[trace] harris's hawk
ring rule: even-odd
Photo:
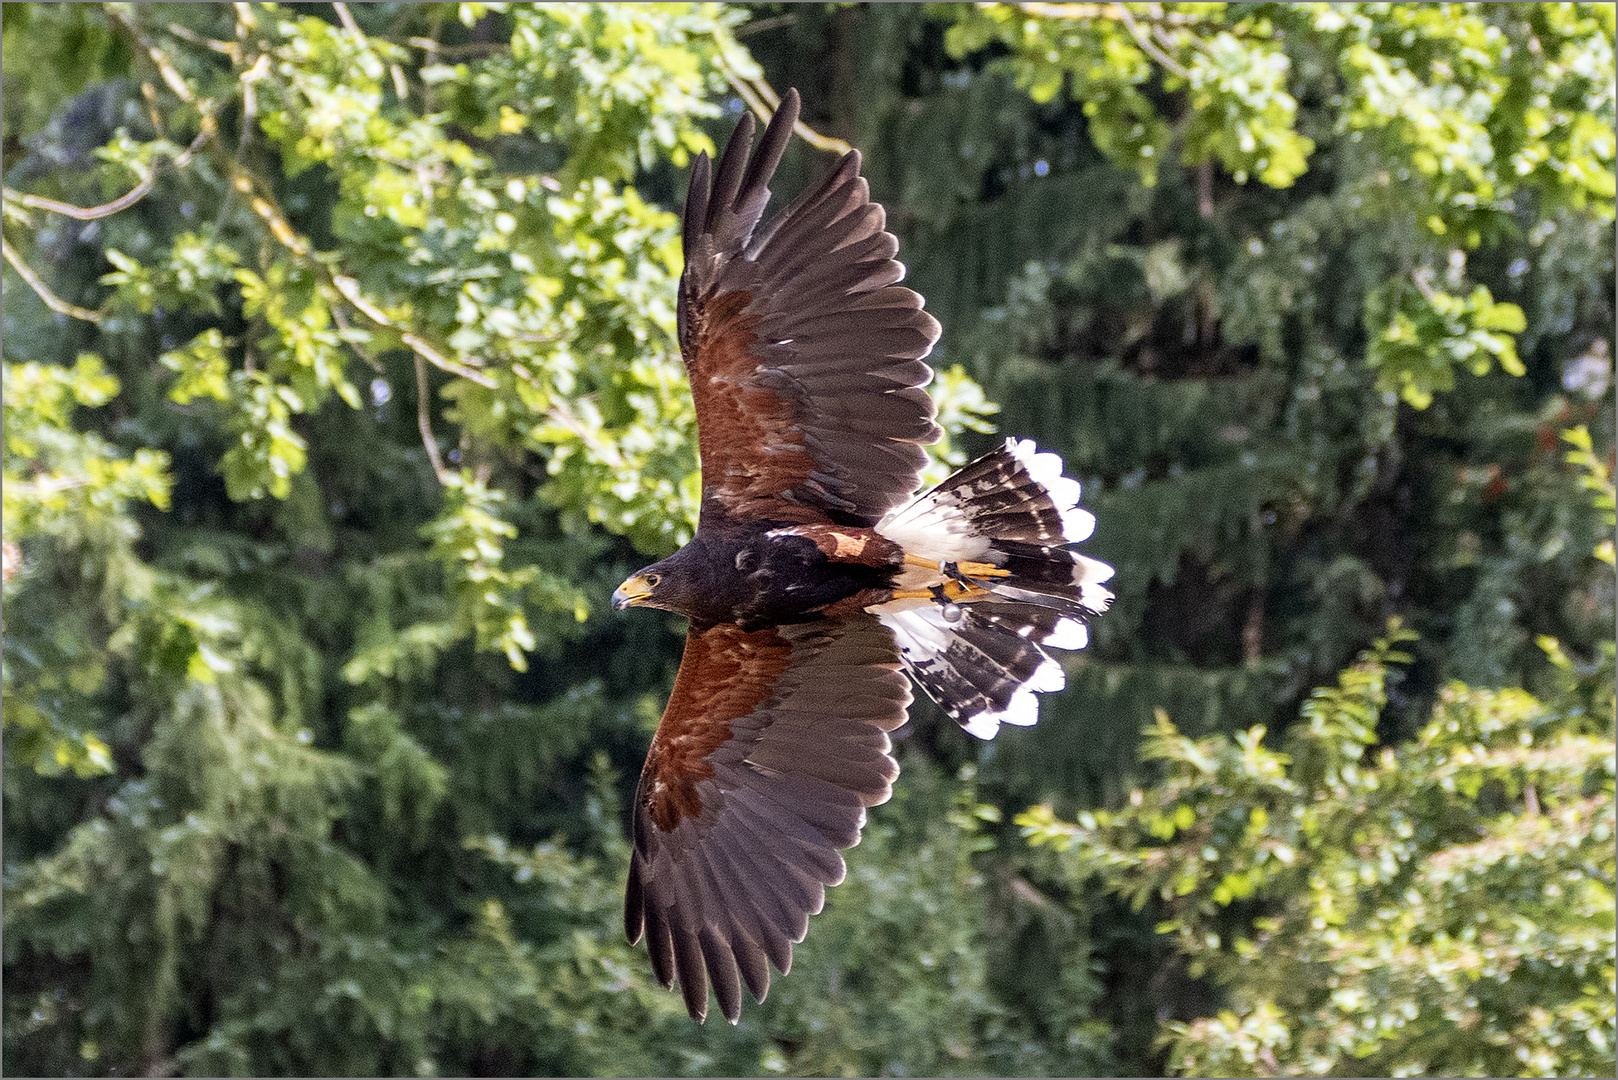
[[[941,332],[917,293],[902,287],[896,243],[851,151],[821,184],[762,226],[770,182],[798,118],[798,95],[789,90],[755,150],[752,118],[744,116],[716,167],[703,155],[694,166],[685,208],[678,334],[697,413],[702,482],[699,529],[684,549],[630,577],[613,595],[615,607],[648,606],[686,615],[691,621],[678,676],[646,760],[634,803],[625,921],[631,943],[645,936],[655,976],[666,987],[678,981],[692,1017],[705,1019],[710,982],[725,1017],[738,1021],[744,985],[762,1001],[774,967],[784,974],[826,892],[846,875],[840,850],[856,844],[868,809],[887,800],[898,771],[887,734],[904,723],[911,698],[906,672],[970,733],[990,739],[1001,724],[1032,725],[1038,717],[1034,693],[1062,689],[1065,674],[1045,650],[1083,648],[1087,618],[1107,608],[1110,567],[1061,546],[1088,537],[1095,523],[1056,456],[1014,439],[917,496],[925,445],[939,437],[924,359]]]

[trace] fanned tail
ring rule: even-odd
[[[1095,517],[1078,506],[1081,485],[1064,475],[1058,455],[1039,452],[1032,441],[1009,439],[1002,447],[972,462],[932,489],[886,515],[875,530],[904,548],[908,563],[898,582],[899,598],[869,608],[894,634],[908,673],[950,716],[975,736],[992,738],[1002,723],[1031,726],[1039,715],[1035,694],[1063,689],[1066,675],[1047,649],[1082,649],[1088,642],[1087,620],[1107,609],[1113,594],[1101,584],[1113,575],[1111,566],[1060,546],[1089,538]]]

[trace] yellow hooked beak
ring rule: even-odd
[[[625,580],[612,594],[612,603],[615,609],[621,610],[633,606],[642,606],[648,601],[660,579],[658,575],[638,573]]]

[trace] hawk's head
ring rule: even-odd
[[[660,607],[664,606],[655,600],[656,591],[662,580],[661,574],[649,568],[636,573],[624,581],[612,594],[612,605],[619,610],[635,606],[647,606]]]
[[[705,561],[705,546],[693,543],[681,549],[673,555],[638,571],[623,582],[612,594],[612,605],[619,610],[631,607],[650,607],[711,621],[715,618],[714,603],[723,590],[717,587],[712,569]]]

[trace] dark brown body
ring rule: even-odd
[[[878,602],[891,592],[904,557],[901,548],[867,528],[764,520],[727,521],[714,525],[707,516],[694,539],[672,556],[643,570],[637,577],[657,579],[656,597],[652,604],[687,616],[700,625],[734,623],[746,631],[818,618],[832,606],[859,596],[865,603]]]

